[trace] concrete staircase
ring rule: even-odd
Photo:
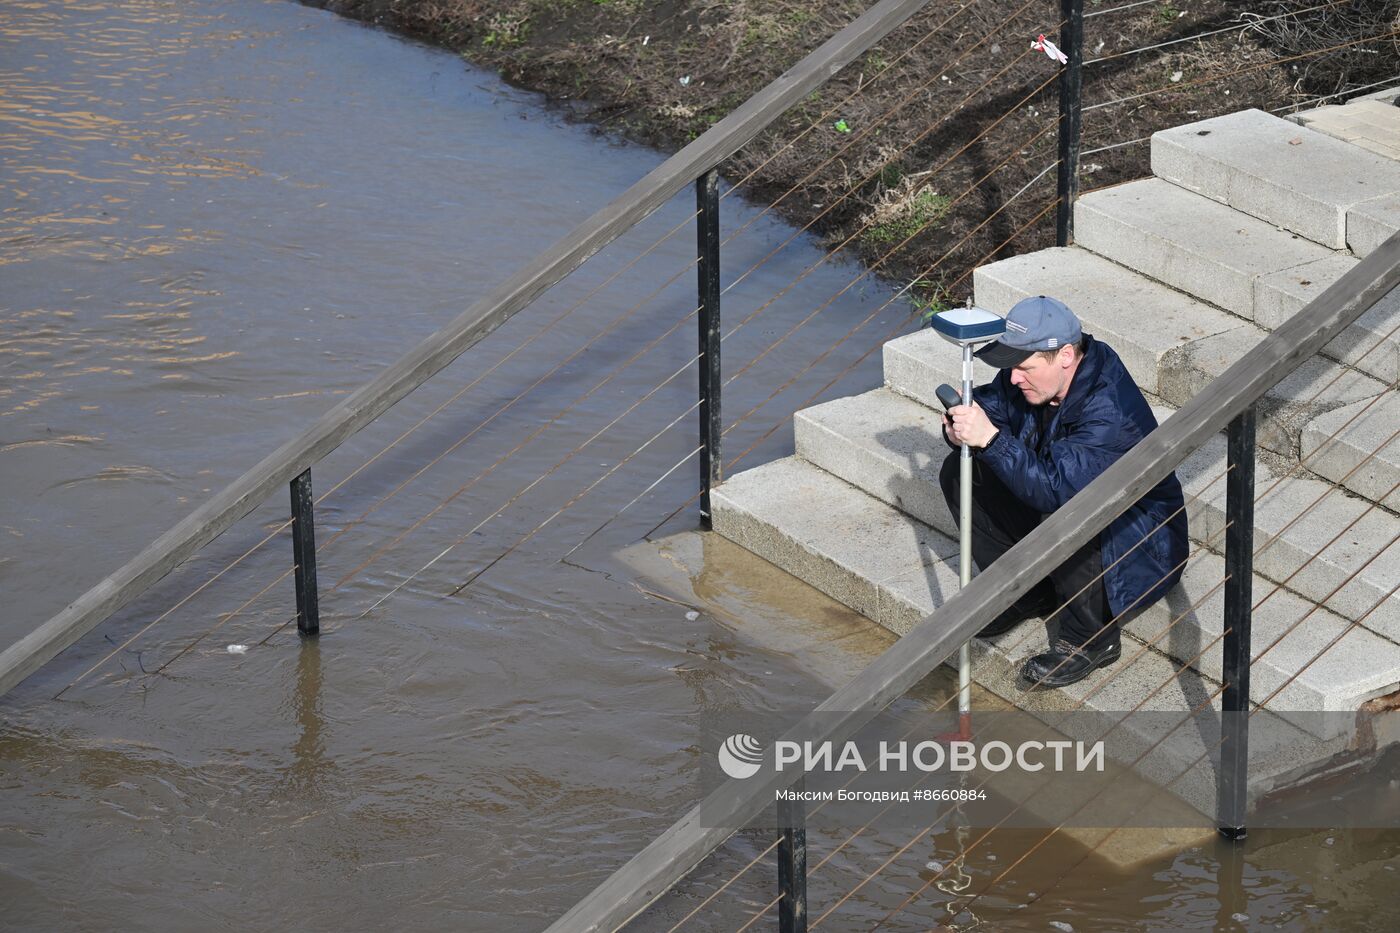
[[[1289,121],[1253,110],[1159,132],[1152,140],[1153,177],[1089,193],[1076,206],[1076,246],[1016,257],[980,267],[973,278],[976,304],[1002,314],[1027,295],[1048,294],[1066,301],[1093,335],[1113,346],[1164,419],[1400,227],[1400,161],[1303,124],[1319,122],[1314,112]],[[1275,591],[1254,615],[1252,698],[1276,712],[1348,712],[1400,686],[1400,507],[1400,343],[1399,293],[1372,310],[1266,395],[1260,407],[1255,600]],[[956,353],[926,329],[884,346],[884,387],[798,412],[794,420],[796,455],[737,474],[713,496],[714,529],[896,633],[902,634],[958,588],[956,533],[936,479],[946,451],[933,389],[959,380]],[[1092,711],[1128,710],[1150,694],[1149,708],[1188,710],[1219,689],[1223,594],[1224,440],[1218,437],[1177,469],[1192,505],[1191,536],[1202,550],[1173,594],[1127,626],[1124,661],[1065,691],[1027,693],[1013,676],[1022,659],[1045,645],[1044,627],[1028,624],[992,642],[975,642],[978,682],[1024,707],[1051,712],[1079,702]],[[1335,754],[1350,739],[1336,717],[1302,717],[1251,758],[1252,794],[1279,786]],[[1204,810],[1213,807],[1213,780],[1199,774],[1175,785]],[[1387,123],[1400,141],[1400,108],[1370,101],[1365,119]],[[1335,127],[1348,119],[1334,114],[1322,122]]]

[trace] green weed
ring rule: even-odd
[[[871,245],[880,245],[900,243],[935,224],[948,212],[951,200],[927,187],[875,212],[877,221],[870,226],[861,237],[864,242]]]

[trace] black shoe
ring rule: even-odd
[[[1034,604],[1026,609],[1015,603],[977,633],[979,637],[986,639],[995,637],[1010,631],[1023,622],[1036,618],[1045,618],[1058,608],[1058,604],[1047,602]]]
[[[1056,641],[1049,651],[1032,657],[1026,661],[1021,673],[1022,677],[1033,685],[1054,688],[1064,687],[1082,680],[1095,670],[1117,662],[1121,656],[1120,643],[1116,640],[1106,645],[1087,649],[1062,639]]]

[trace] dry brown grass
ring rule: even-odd
[[[975,0],[958,14],[958,3],[935,3],[792,110],[722,167],[731,181],[749,177],[744,194],[765,204],[786,195],[776,209],[799,226],[809,224],[832,244],[853,238],[847,249],[901,283],[920,278],[921,301],[939,297],[939,290],[983,259],[1053,196],[1053,170],[1007,207],[1007,200],[1056,159],[1054,129],[1029,142],[1057,119],[1056,84],[1036,92],[1057,67],[1038,52],[1006,68],[1038,33],[1057,33],[1058,4],[1052,0]],[[341,10],[444,41],[524,86],[542,91],[607,131],[670,148],[697,136],[864,10],[866,2],[769,0],[332,0]],[[1123,55],[1085,68],[1085,106],[1146,94],[1128,102],[1085,111],[1081,184],[1086,190],[1148,174],[1148,147],[1143,142],[1095,154],[1096,148],[1148,136],[1158,129],[1250,107],[1272,110],[1400,70],[1400,51],[1393,37],[1327,55],[1279,60],[1396,29],[1397,2],[1364,3],[1263,24],[1259,20],[1326,0],[1174,0],[1087,20],[1086,59],[1233,26],[1234,31],[1137,55]],[[1001,248],[1001,253],[1027,251],[1053,242],[1053,223],[1046,219]],[[890,230],[907,231],[922,226],[911,242],[892,253]],[[1123,0],[1088,0],[1087,9],[1118,7]],[[930,210],[934,194],[955,204],[947,210]]]

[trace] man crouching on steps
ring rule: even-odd
[[[1008,313],[1004,335],[975,354],[1000,371],[992,383],[974,388],[972,405],[953,406],[943,420],[948,443],[973,447],[972,544],[975,565],[986,568],[1158,426],[1152,411],[1115,351],[1082,332],[1080,321],[1061,301],[1041,296],[1022,300]],[[1050,649],[1027,660],[1020,675],[1034,685],[1063,688],[1120,659],[1120,624],[1163,596],[1179,580],[1189,548],[1181,485],[1173,472],[978,634],[986,638],[1004,633],[1030,617],[1045,616],[1051,627]],[[943,463],[939,481],[955,518],[959,507],[959,455],[956,451]]]

